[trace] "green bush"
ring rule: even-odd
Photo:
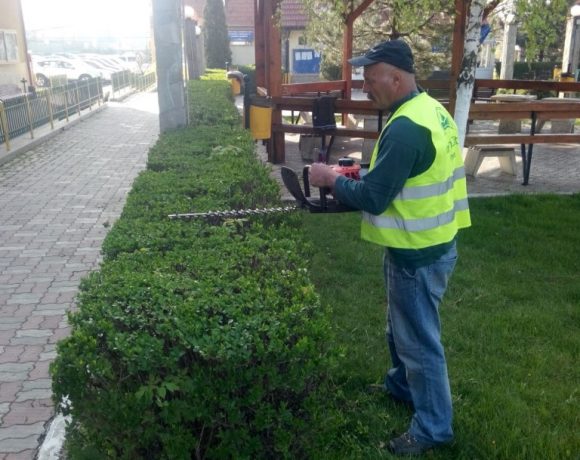
[[[255,156],[251,140],[227,118],[217,127],[197,125],[161,136],[149,157],[148,168],[136,179],[120,219],[114,224],[104,243],[105,260],[99,271],[82,280],[77,311],[69,315],[72,334],[57,345],[58,355],[51,367],[54,399],[73,420],[67,430],[67,458],[181,459],[198,458],[304,458],[309,448],[306,444],[321,409],[317,398],[334,355],[325,349],[329,333],[328,314],[320,305],[306,269],[306,250],[298,235],[298,219],[290,215],[273,215],[263,219],[226,220],[215,225],[199,219],[191,222],[168,220],[168,213],[280,204],[278,187]],[[212,81],[190,83],[201,105],[211,101],[224,111],[229,97]]]
[[[238,70],[248,77],[246,84],[247,85],[248,95],[256,94],[257,90],[256,76],[256,72],[255,65],[239,65]]]
[[[559,64],[555,62],[535,62],[531,63],[525,62],[514,62],[514,68],[513,79],[534,80],[551,80],[553,76],[553,68],[559,66]],[[501,71],[501,62],[497,61],[495,65],[496,72],[498,76]]]
[[[231,84],[225,79],[225,71],[220,71],[222,75],[218,80],[215,75],[209,79],[195,80],[189,82],[188,91],[188,101],[190,117],[190,126],[221,126],[222,128],[233,127],[239,127],[241,122],[241,117],[236,108],[232,103],[233,99],[231,88]]]
[[[342,65],[327,61],[323,58],[321,65],[321,73],[324,79],[331,81],[340,80],[342,79]]]

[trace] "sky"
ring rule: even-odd
[[[103,33],[122,36],[137,36],[150,35],[150,21],[151,7],[150,0],[22,0],[25,25],[27,31],[31,31],[48,28],[73,27],[81,33],[93,34],[98,33]]]

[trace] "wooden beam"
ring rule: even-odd
[[[497,144],[501,145],[512,144],[576,144],[580,143],[580,135],[576,134],[543,134],[535,135],[517,134],[495,135],[488,135],[484,134],[480,135],[476,135],[468,134],[465,139],[465,146],[482,145],[492,145]]]
[[[266,59],[264,43],[264,12],[263,10],[264,4],[263,0],[254,0],[254,42],[255,54],[256,76],[256,85],[259,87],[266,87],[265,68],[265,61]]]
[[[374,1],[375,0],[364,0],[362,3],[349,14],[349,18],[352,18],[352,22],[362,14]]]
[[[363,0],[363,2],[346,16],[344,23],[343,30],[342,64],[342,76],[345,83],[345,91],[344,96],[347,100],[351,98],[352,90],[352,66],[348,61],[352,56],[352,50],[354,22],[375,0]],[[346,114],[343,114],[343,125],[346,121]]]
[[[266,86],[269,96],[276,97],[282,95],[282,71],[281,48],[281,34],[275,20],[280,3],[280,0],[261,0],[264,4],[265,41],[266,65]],[[285,138],[283,133],[272,132],[272,136],[268,143],[268,158],[270,162],[277,164],[285,162]],[[273,106],[272,117],[272,125],[282,123],[282,111],[278,108]]]
[[[283,84],[282,87],[282,95],[288,96],[299,95],[307,93],[317,94],[318,93],[322,93],[341,92],[341,98],[345,91],[345,80],[337,80],[335,81],[320,82],[322,81],[301,83]]]
[[[352,56],[353,28],[353,21],[349,23],[348,18],[343,27],[343,35],[342,58],[342,76],[345,83],[345,98],[350,99],[352,91],[352,66],[348,61]]]

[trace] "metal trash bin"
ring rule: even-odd
[[[243,83],[244,75],[239,71],[227,71],[227,77],[230,81],[233,96],[238,96],[241,92],[241,88]]]
[[[256,96],[251,97],[250,110],[250,130],[254,140],[261,140],[270,139],[271,135],[272,113],[272,106],[270,98]]]
[[[576,80],[575,75],[571,74],[572,73],[564,72],[566,73],[561,73],[560,77],[560,81],[563,82],[575,82]]]

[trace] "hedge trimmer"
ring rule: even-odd
[[[291,212],[302,208],[313,213],[333,213],[355,211],[349,207],[335,199],[330,197],[330,189],[324,188],[319,189],[320,198],[311,198],[309,179],[309,166],[305,166],[302,173],[304,186],[303,190],[296,172],[288,167],[281,167],[281,176],[284,184],[296,201],[295,206],[248,209],[217,211],[212,211],[196,213],[172,214],[167,217],[171,219],[187,220],[200,219],[216,220],[227,219],[235,219],[277,213]],[[338,164],[331,167],[340,174],[352,179],[359,180],[361,167],[350,158],[340,158]]]

